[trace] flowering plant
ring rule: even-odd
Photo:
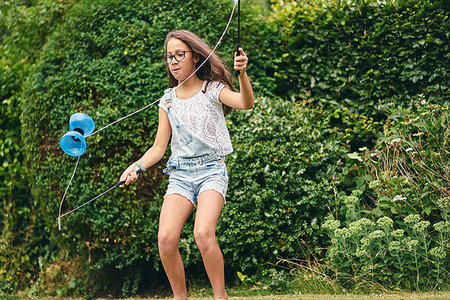
[[[450,224],[450,177],[448,139],[450,134],[449,105],[428,104],[419,94],[419,100],[406,107],[383,106],[390,118],[385,124],[382,141],[372,149],[363,148],[361,154],[354,154],[361,158],[362,168],[361,176],[366,183],[359,186],[359,190],[352,191],[351,195],[338,195],[338,202],[343,203],[344,213],[335,216],[323,224],[331,239],[331,245],[328,249],[327,257],[338,280],[352,278],[377,283],[392,289],[412,289],[416,290],[441,288],[448,281],[450,268],[449,242]]]

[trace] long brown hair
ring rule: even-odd
[[[222,83],[229,87],[231,91],[236,91],[232,83],[232,75],[221,59],[214,52],[206,63],[196,72],[198,78],[207,82],[206,89],[209,83],[213,81],[217,81]],[[164,53],[167,53],[167,43],[172,38],[179,39],[191,48],[194,53],[199,59],[195,67],[198,68],[199,65],[202,64],[212,51],[212,49],[201,39],[195,34],[186,30],[179,30],[170,32],[167,34],[164,46]],[[178,81],[170,72],[168,64],[165,65],[169,76],[169,87],[174,87],[178,85]],[[229,113],[232,109],[225,105],[223,106],[225,114]]]

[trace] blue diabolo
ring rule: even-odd
[[[86,142],[85,138],[91,134],[94,131],[95,127],[94,121],[87,115],[83,113],[76,113],[71,116],[69,122],[69,126],[71,131],[67,132],[60,140],[60,145],[63,151],[67,154],[73,156],[78,157],[84,154],[86,150]]]

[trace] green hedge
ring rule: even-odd
[[[444,99],[449,99],[448,72],[449,34],[450,30],[448,1],[408,0],[404,1],[385,1],[384,5],[376,1],[340,1],[339,4],[328,5],[313,1],[281,1],[274,5],[274,22],[278,27],[280,48],[273,48],[267,59],[278,57],[275,61],[276,95],[298,95],[307,94],[325,105],[327,110],[335,115],[334,125],[338,127],[343,134],[343,140],[350,140],[353,152],[364,146],[370,147],[374,145],[377,133],[387,116],[383,111],[378,109],[380,104],[393,102],[398,105],[417,99],[417,94],[422,94],[433,103],[440,103]]]
[[[49,244],[46,231],[41,221],[41,214],[34,206],[34,202],[30,192],[29,182],[25,174],[23,163],[24,154],[22,150],[20,118],[21,110],[20,105],[23,83],[32,71],[35,62],[49,34],[59,22],[73,1],[59,1],[43,0],[41,1],[1,1],[0,7],[0,154],[0,294],[26,288],[39,272],[39,257],[47,258],[51,255],[53,247]]]
[[[275,59],[276,94],[311,97],[313,102],[323,107],[324,115],[331,117],[327,127],[336,133],[332,138],[349,145],[349,154],[342,158],[346,165],[338,176],[336,207],[327,224],[331,239],[328,255],[324,262],[331,265],[336,279],[346,287],[357,288],[366,284],[380,284],[387,288],[416,290],[445,288],[449,273],[448,256],[448,212],[442,207],[448,203],[448,179],[445,175],[448,152],[446,139],[448,135],[448,103],[450,99],[448,87],[448,67],[449,4],[444,1],[395,1],[378,4],[373,1],[342,2],[333,6],[313,1],[281,1],[274,5],[273,22],[280,30],[280,48],[274,49],[280,59]],[[361,151],[366,152],[365,158],[379,153],[380,160],[367,163],[357,154]],[[390,235],[394,230],[404,230],[406,236],[394,238]],[[406,249],[405,256],[398,261],[399,249]],[[400,137],[402,143],[385,144]],[[413,227],[411,220],[422,225]],[[390,228],[385,227],[388,221],[393,224]],[[433,170],[427,169],[432,164]]]
[[[218,230],[220,239],[224,246],[224,255],[231,266],[248,274],[254,274],[255,270],[265,273],[278,258],[294,257],[305,258],[311,255],[320,255],[326,240],[320,230],[320,225],[325,216],[335,210],[334,203],[335,188],[337,175],[342,172],[343,166],[339,161],[348,151],[346,146],[342,146],[337,140],[332,138],[334,134],[329,124],[330,118],[323,114],[322,110],[307,99],[282,100],[262,97],[258,99],[253,110],[245,113],[237,112],[232,115],[229,121],[235,151],[229,156],[230,180],[229,202],[225,207],[222,221]]]

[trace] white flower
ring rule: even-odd
[[[369,188],[376,188],[381,186],[381,182],[378,180],[373,180],[375,181],[371,181],[369,184]]]
[[[418,244],[418,240],[411,240],[406,243],[406,248],[411,251],[415,249],[416,248]]]
[[[373,240],[375,239],[382,238],[386,235],[385,234],[383,231],[379,230],[375,230],[375,231],[369,234],[369,238]]]
[[[356,221],[358,224],[364,227],[369,227],[375,224],[370,220],[366,218],[361,218],[360,220]]]
[[[358,248],[356,250],[356,256],[359,257],[368,257],[369,255],[368,251],[364,249]]]
[[[396,195],[393,199],[392,201],[394,202],[399,201],[405,201],[407,198],[400,195]]]
[[[338,220],[328,220],[323,224],[323,228],[326,230],[330,230],[328,231],[333,232],[340,227],[340,221]]]
[[[351,237],[351,233],[350,233],[349,229],[344,227],[345,228],[339,229],[339,228],[335,230],[335,234],[336,238],[341,238],[343,239]]]
[[[446,230],[447,225],[445,221],[440,221],[440,222],[433,224],[434,229],[441,233],[445,233],[447,229]]]
[[[445,198],[441,198],[436,201],[437,206],[445,212],[448,212],[450,208],[450,197],[443,197]]]
[[[344,204],[349,207],[353,207],[353,206],[358,204],[359,203],[359,199],[356,197],[352,195],[350,196],[346,196],[344,199]]]
[[[407,152],[409,152],[413,150],[414,149],[410,147],[404,150]]]
[[[361,237],[360,243],[361,241],[361,246],[365,248],[368,248],[370,245],[372,241],[371,238],[367,237],[363,237],[362,239]]]

